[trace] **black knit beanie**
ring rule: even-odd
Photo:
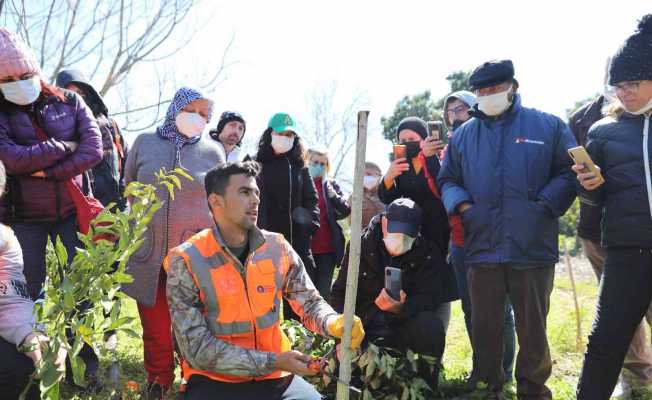
[[[225,111],[221,115],[217,125],[215,129],[209,131],[210,135],[216,140],[219,140],[219,135],[222,131],[227,123],[234,121],[242,122],[243,126],[243,138],[246,131],[246,125],[245,121],[241,115],[237,112]]]
[[[625,81],[652,80],[652,14],[646,14],[639,22],[637,31],[627,39],[611,60],[609,72],[609,84],[612,85]]]
[[[428,135],[428,128],[426,122],[420,118],[416,117],[408,117],[401,120],[396,130],[396,137],[397,143],[399,140],[399,133],[405,129],[409,129],[415,132],[420,135],[424,139],[426,139]]]

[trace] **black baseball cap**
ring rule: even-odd
[[[400,198],[387,205],[385,215],[387,219],[387,229],[388,233],[402,233],[414,238],[417,237],[422,221],[423,212],[420,206],[410,199],[406,198]]]

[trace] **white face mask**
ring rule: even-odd
[[[399,256],[408,252],[412,247],[414,243],[415,239],[407,235],[400,233],[388,233],[383,239],[386,248],[388,252],[391,256]]]
[[[33,103],[39,96],[41,92],[40,76],[36,75],[33,77],[28,79],[0,84],[0,89],[6,100],[18,105],[27,105]]]
[[[510,87],[505,91],[485,96],[480,96],[477,98],[478,104],[478,109],[488,116],[496,116],[501,114],[508,109],[511,103],[509,99],[509,94],[512,88],[511,84]]]
[[[200,135],[204,130],[206,126],[207,122],[202,116],[197,113],[182,111],[176,116],[175,121],[177,127],[180,133],[187,137],[191,138]]]
[[[363,183],[364,187],[368,190],[371,190],[375,188],[378,184],[380,178],[376,176],[366,175],[365,175],[363,179]]]
[[[274,150],[276,154],[284,154],[291,150],[293,146],[294,142],[294,137],[289,137],[273,134],[272,133],[271,145]]]
[[[651,97],[647,104],[640,109],[636,111],[633,111],[627,110],[630,114],[639,115],[645,114],[646,113],[651,110],[652,110],[652,99]]]

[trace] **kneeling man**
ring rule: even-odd
[[[340,338],[343,333],[343,315],[336,313],[322,298],[309,278],[299,257],[282,235],[260,230],[256,226],[260,192],[255,179],[259,171],[258,163],[244,162],[219,167],[208,172],[205,178],[205,188],[215,225],[196,234],[169,253],[165,263],[168,275],[167,294],[175,336],[184,360],[184,378],[188,381],[186,399],[198,400],[219,398],[230,399],[321,399],[315,389],[299,376],[313,374],[306,366],[312,357],[290,349],[290,344],[280,327],[280,308],[284,297],[306,327],[315,333]],[[364,336],[361,320],[355,317],[351,347],[358,348]]]

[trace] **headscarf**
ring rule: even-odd
[[[160,136],[169,140],[176,146],[176,159],[180,164],[180,151],[183,146],[187,144],[196,144],[201,138],[201,134],[195,137],[189,138],[179,132],[175,121],[177,116],[187,105],[193,101],[201,99],[207,99],[201,93],[194,89],[182,87],[176,93],[167,111],[165,119],[162,125],[157,128],[157,132]]]

